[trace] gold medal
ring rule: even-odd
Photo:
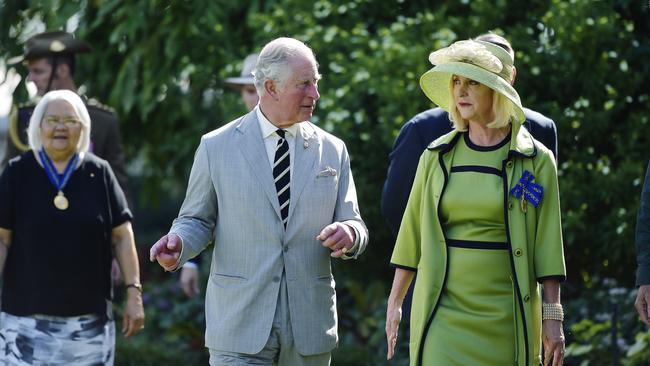
[[[57,195],[54,199],[53,201],[56,208],[60,210],[65,210],[69,207],[69,203],[67,199],[64,195],[62,191],[59,191]]]

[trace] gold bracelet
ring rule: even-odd
[[[564,318],[564,313],[561,303],[542,303],[542,320],[557,320],[563,322]]]

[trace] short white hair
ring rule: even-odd
[[[30,148],[34,151],[38,151],[42,148],[41,131],[41,122],[49,104],[53,101],[65,101],[71,105],[80,121],[82,126],[80,137],[76,149],[76,153],[84,153],[88,152],[90,144],[90,137],[91,127],[90,118],[86,107],[81,98],[75,93],[69,90],[55,90],[45,94],[36,106],[30,119],[28,130],[28,141]]]
[[[311,59],[316,67],[319,67],[312,49],[302,42],[294,38],[280,37],[266,44],[260,53],[255,69],[253,72],[255,86],[260,96],[264,95],[264,82],[269,79],[275,81],[281,89],[290,73],[289,60],[293,57],[299,55],[304,55]]]

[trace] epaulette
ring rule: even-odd
[[[101,110],[114,114],[116,114],[116,113],[115,109],[109,106],[99,102],[99,101],[94,98],[88,98],[86,104],[88,106],[94,107]]]
[[[13,144],[19,151],[24,152],[29,150],[29,145],[21,140],[21,132],[19,126],[19,110],[24,109],[33,109],[35,105],[33,102],[25,102],[18,105],[12,105],[9,117],[8,130],[10,139]]]

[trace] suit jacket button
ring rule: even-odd
[[[273,281],[273,282],[277,282],[276,283],[280,281],[280,277],[278,276],[274,276]]]
[[[284,246],[283,248],[284,252],[287,252],[289,250],[288,246]]]

